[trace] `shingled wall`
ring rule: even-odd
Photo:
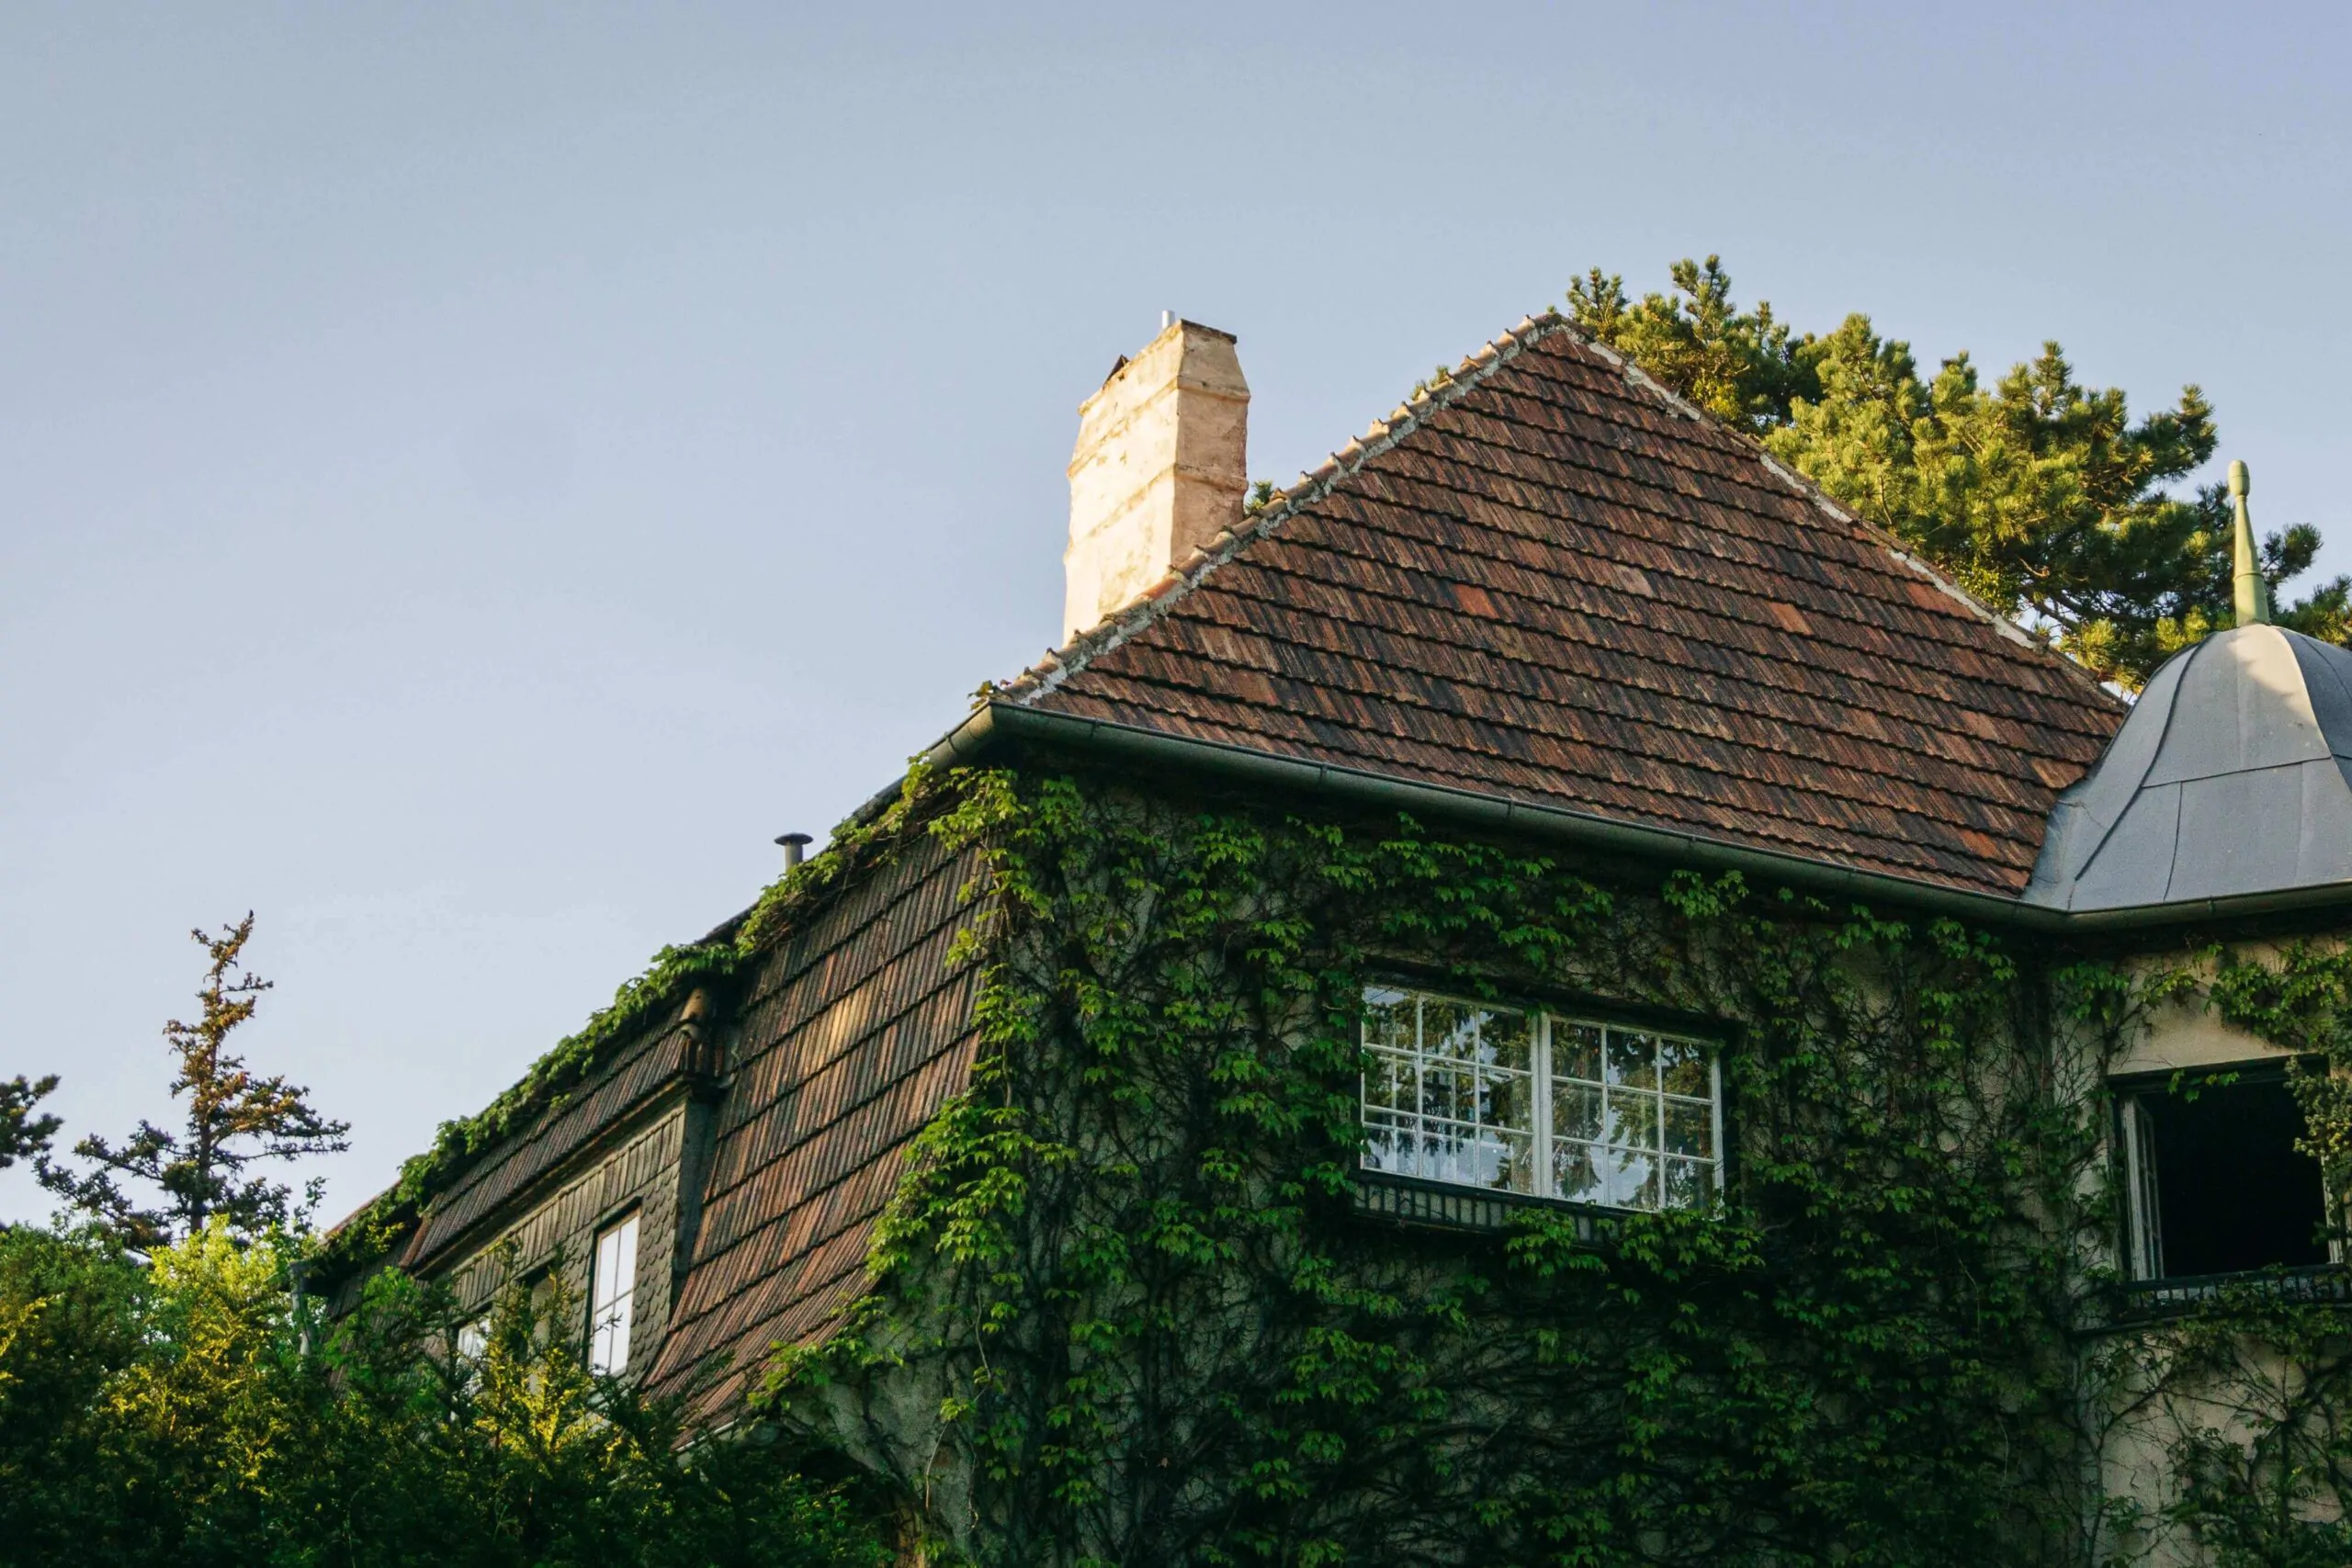
[[[659,1388],[695,1387],[698,1410],[721,1421],[774,1346],[812,1341],[861,1290],[873,1231],[899,1179],[909,1142],[967,1079],[975,1040],[971,1021],[977,970],[948,962],[955,936],[978,911],[960,897],[978,869],[974,852],[951,853],[922,835],[862,877],[763,959],[740,1009],[710,1161],[699,1243],[652,1379]]]

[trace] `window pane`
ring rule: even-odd
[[[1627,1149],[1607,1149],[1600,1152],[1609,1195],[1602,1201],[1613,1206],[1636,1209],[1655,1209],[1657,1205],[1657,1161],[1655,1156],[1645,1151]]]
[[[1602,1031],[1599,1026],[1558,1021],[1555,1023],[1552,1032],[1552,1069],[1555,1077],[1571,1078],[1596,1083],[1601,1081]]]
[[[1585,1141],[1598,1141],[1602,1136],[1602,1090],[1598,1088],[1572,1082],[1566,1083],[1555,1081],[1553,1088],[1553,1129],[1555,1137]]]
[[[1419,1173],[1427,1178],[1484,1188],[1532,1192],[1532,1140],[1524,1134],[1505,1133],[1462,1123],[1430,1122],[1425,1145],[1430,1164]]]
[[[1532,1194],[1538,1190],[1536,1162],[1536,1141],[1531,1134],[1506,1135],[1503,1141],[1503,1162],[1498,1185],[1514,1192]]]
[[[1655,1150],[1659,1143],[1659,1101],[1657,1096],[1613,1089],[1607,1091],[1604,1135],[1610,1143],[1639,1149]]]
[[[1702,1208],[1713,1200],[1713,1165],[1709,1161],[1670,1158],[1665,1164],[1664,1205],[1668,1208]]]
[[[593,1273],[590,1359],[592,1371],[616,1375],[627,1369],[629,1353],[629,1334],[633,1312],[634,1269],[639,1220],[633,1215],[597,1235]]]
[[[1476,1185],[1473,1147],[1476,1130],[1458,1122],[1431,1122],[1425,1124],[1425,1135],[1422,1143],[1424,1166],[1419,1174],[1428,1179]]]
[[[1480,1139],[1476,1152],[1476,1182],[1480,1187],[1529,1193],[1533,1190],[1532,1138],[1523,1134],[1488,1133]]]
[[[1477,1116],[1479,1124],[1510,1131],[1522,1134],[1532,1134],[1533,1128],[1532,1080],[1529,1075],[1498,1073],[1489,1069],[1480,1074],[1481,1095]]]
[[[1415,1048],[1415,1002],[1408,992],[1374,987],[1365,992],[1363,1028],[1363,1043],[1370,1049],[1410,1051]]]
[[[1657,1040],[1650,1035],[1611,1029],[1607,1031],[1605,1059],[1608,1084],[1653,1090],[1657,1088]]]
[[[543,1343],[550,1334],[560,1331],[561,1325],[555,1322],[554,1307],[558,1283],[550,1272],[540,1272],[528,1286],[528,1297],[535,1342]]]
[[[1523,1074],[1532,1070],[1533,1021],[1528,1014],[1497,1010],[1478,1015],[1481,1050],[1480,1060],[1498,1069]]]
[[[1415,1134],[1416,1161],[1415,1175],[1427,1179],[1452,1179],[1452,1156],[1455,1141],[1443,1127],[1421,1123]]]
[[[1668,1099],[1665,1111],[1665,1145],[1667,1153],[1706,1158],[1713,1158],[1713,1107],[1709,1101]]]
[[[1420,1048],[1427,1056],[1475,1061],[1477,1044],[1476,1010],[1459,1004],[1430,998],[1422,1001]]]
[[[1695,1042],[1661,1037],[1658,1043],[1664,1089],[1667,1093],[1702,1099],[1712,1099],[1713,1089],[1710,1055],[1704,1046]]]
[[[1366,1140],[1363,1159],[1364,1168],[1404,1175],[1419,1174],[1415,1143],[1416,1119],[1367,1110],[1364,1116]]]
[[[1716,1116],[1713,1049],[1704,1043],[1563,1019],[1391,987],[1370,987],[1364,997],[1363,1166],[1369,1169],[1484,1188],[1644,1210],[1712,1201]],[[1548,1124],[1539,1124],[1536,1113],[1548,1094]]]
[[[1363,1036],[1372,1056],[1365,1066],[1363,1097],[1366,1142],[1363,1160],[1365,1168],[1508,1190],[1537,1191],[1533,1086],[1534,1025],[1530,1014],[1385,988],[1367,990]]]
[[[1363,1093],[1366,1106],[1409,1111],[1416,1107],[1419,1091],[1412,1056],[1374,1051],[1365,1067]]]
[[[2138,1097],[2137,1111],[2149,1122],[2156,1219],[2163,1274],[2170,1279],[2278,1267],[2311,1266],[2328,1261],[2324,1185],[2319,1162],[2297,1145],[2308,1134],[2301,1107],[2289,1085],[2277,1079],[2230,1082],[2191,1078],[2176,1094],[2169,1086]]]
[[[1555,1195],[1565,1200],[1599,1204],[1606,1201],[1606,1186],[1600,1159],[1600,1150],[1584,1143],[1555,1142],[1552,1157]]]
[[[1476,1069],[1471,1065],[1431,1056],[1423,1060],[1419,1108],[1422,1115],[1457,1121],[1473,1119],[1476,1085]]]

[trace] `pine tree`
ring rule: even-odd
[[[1570,288],[1568,310],[1585,332],[1625,354],[1663,384],[1750,434],[1844,504],[1917,550],[1978,598],[2039,631],[2102,678],[2134,688],[2168,655],[2232,621],[2231,508],[2221,486],[2177,497],[2166,489],[2211,459],[2219,441],[2211,406],[2196,386],[2185,387],[2177,404],[2133,421],[2122,390],[2084,386],[2054,341],[1987,388],[1965,352],[1923,377],[1907,344],[1881,337],[1867,316],[1853,313],[1827,335],[1796,334],[1765,303],[1747,312],[1735,306],[1729,276],[1714,256],[1671,268],[1672,292],[1629,300],[1621,278],[1595,269]],[[2352,579],[2337,578],[2278,614],[2280,623],[2341,643],[2352,629]],[[2308,570],[2321,542],[2316,527],[2301,523],[2263,540],[2264,567],[2274,586]]]
[[[1702,264],[1685,258],[1670,267],[1671,295],[1653,293],[1634,303],[1625,293],[1622,276],[1603,274],[1597,266],[1570,286],[1569,314],[1587,333],[1625,354],[1676,393],[1758,436],[1786,424],[1793,400],[1818,396],[1809,352],[1814,339],[1796,339],[1765,301],[1753,313],[1737,310],[1731,299],[1731,277],[1712,254]]]
[[[5,1169],[23,1158],[36,1158],[45,1152],[53,1134],[62,1124],[56,1115],[33,1116],[33,1107],[58,1086],[59,1078],[52,1074],[32,1081],[21,1075],[8,1080],[0,1080],[0,1169]]]
[[[77,1172],[41,1156],[35,1161],[43,1185],[106,1224],[127,1247],[146,1252],[203,1231],[216,1214],[240,1235],[254,1236],[292,1223],[298,1216],[291,1189],[247,1170],[255,1164],[346,1150],[348,1123],[324,1118],[309,1104],[308,1090],[279,1077],[256,1077],[229,1047],[231,1034],[252,1018],[270,983],[237,967],[255,921],[251,912],[218,938],[198,929],[191,935],[208,952],[209,966],[198,994],[203,1009],[196,1023],[170,1021],[163,1032],[179,1064],[171,1092],[188,1102],[183,1130],[169,1132],[145,1121],[119,1146],[94,1134],[78,1142],[73,1152],[96,1168]],[[145,1207],[121,1184],[125,1178],[160,1190],[161,1203]]]

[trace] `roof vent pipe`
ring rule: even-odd
[[[2272,610],[2269,586],[2262,572],[2250,520],[2248,499],[2250,481],[2248,468],[2243,461],[2232,461],[2228,470],[2228,488],[2234,503],[2233,553],[2234,557],[2233,592],[2235,624],[2239,626],[2271,623]]]
[[[785,870],[788,873],[797,868],[803,862],[805,847],[812,841],[811,835],[802,832],[789,832],[777,837],[774,841],[785,850]]]

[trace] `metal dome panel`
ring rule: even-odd
[[[2059,799],[2026,898],[2070,909],[2110,908],[2210,899],[2352,881],[2352,653],[2267,624],[2217,634],[2169,660],[2157,672],[2098,764]]]

